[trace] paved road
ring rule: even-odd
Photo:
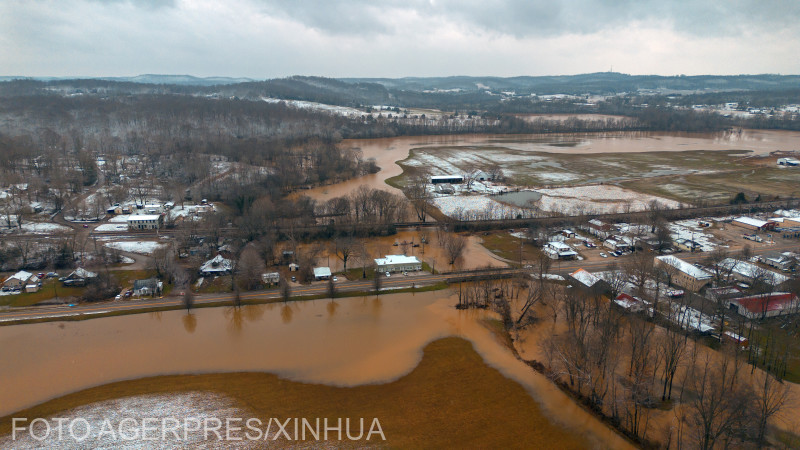
[[[133,310],[146,310],[150,308],[182,305],[182,301],[178,296],[154,299],[113,301],[85,304],[73,307],[63,306],[49,306],[18,308],[0,312],[0,324],[8,324],[20,320],[39,318],[54,318],[82,315],[101,314],[116,311]],[[453,273],[441,275],[417,274],[408,277],[398,276],[382,279],[382,289],[389,291],[396,289],[435,284],[457,274]],[[582,268],[591,272],[607,270],[612,264],[623,265],[626,257],[617,258],[609,257],[598,261],[580,261],[554,262],[550,272],[563,275]],[[371,291],[375,286],[371,280],[336,282],[337,292]],[[327,283],[318,283],[310,286],[293,286],[291,296],[302,296],[327,294]],[[798,244],[793,242],[777,244],[758,244],[754,250],[755,254],[771,251],[780,251],[797,250]],[[195,304],[226,302],[234,300],[231,293],[196,295]],[[277,299],[281,297],[278,289],[241,293],[241,299]],[[701,262],[709,257],[709,253],[682,253],[675,255],[690,263]]]
[[[159,307],[172,306],[183,306],[182,299],[178,296],[152,299],[111,301],[77,305],[73,307],[66,306],[48,306],[21,308],[0,312],[0,324],[9,324],[20,320],[44,318],[57,318],[81,315],[102,314],[117,311],[124,311],[145,310]],[[381,289],[389,293],[393,290],[434,284],[445,280],[449,275],[418,274],[406,277],[401,275],[381,279]],[[337,292],[371,291],[374,287],[373,280],[336,282],[336,288]],[[327,283],[318,283],[311,286],[293,286],[290,294],[294,297],[327,294]],[[195,305],[232,301],[234,296],[230,293],[215,294],[195,295]],[[241,300],[256,299],[262,300],[271,299],[278,299],[282,296],[277,288],[263,291],[241,293]]]

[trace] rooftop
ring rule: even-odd
[[[421,262],[414,256],[398,255],[386,255],[385,258],[381,258],[375,259],[375,263],[378,265],[406,264],[417,264]]]
[[[671,255],[666,255],[664,256],[657,256],[655,259],[667,264],[692,277],[698,280],[704,280],[712,278],[712,275],[705,271],[696,267],[693,265]]]
[[[329,277],[332,275],[331,271],[329,267],[317,267],[313,268],[314,277]]]
[[[797,299],[794,294],[782,292],[767,294],[739,298],[732,301],[742,306],[752,313],[764,313],[779,310],[790,309],[792,305]]]
[[[720,267],[735,273],[751,278],[759,278],[773,285],[778,285],[787,281],[789,277],[766,269],[746,261],[742,261],[731,258],[727,258],[719,263]]]
[[[154,214],[149,214],[151,215],[130,215],[128,219],[128,221],[157,221],[162,216]]]
[[[744,216],[734,219],[734,221],[742,223],[760,228],[765,226],[768,222],[761,220]]]
[[[596,276],[582,268],[570,274],[571,277],[588,287],[594,286],[601,279]]]

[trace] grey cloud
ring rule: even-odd
[[[510,35],[520,38],[570,34],[588,34],[625,25],[637,20],[645,25],[663,23],[681,32],[701,36],[727,36],[750,31],[764,32],[770,30],[794,28],[800,16],[800,2],[792,0],[779,0],[764,2],[745,0],[614,0],[501,0],[497,1],[475,0],[390,0],[379,2],[363,0],[307,2],[287,0],[256,0],[264,12],[290,18],[313,28],[334,34],[356,35],[367,32],[392,33],[403,32],[387,10],[402,10],[416,13],[421,16],[455,23],[464,28],[474,28],[488,33]]]

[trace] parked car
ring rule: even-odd
[[[600,252],[599,255],[604,258],[606,258],[609,256],[606,253],[602,252]]]
[[[117,301],[115,300],[120,300],[122,299],[122,295],[118,295],[120,294],[116,295],[114,300]]]
[[[41,279],[45,277],[45,274],[43,273],[38,273],[37,276],[37,278]]]
[[[296,276],[292,276],[291,279],[292,282],[296,282],[297,281]]]
[[[60,276],[56,273],[54,272],[50,272],[46,274],[47,279],[48,278],[57,278]]]
[[[390,272],[387,271],[386,273],[385,271],[385,275],[386,277],[390,277]]]
[[[337,282],[338,281],[338,277],[337,276],[333,276],[332,280],[333,282]]]

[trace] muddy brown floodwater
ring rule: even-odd
[[[361,150],[364,158],[374,158],[381,169],[378,173],[360,177],[340,183],[320,187],[301,192],[319,201],[326,201],[332,198],[346,195],[363,185],[400,194],[399,190],[385,183],[386,179],[402,174],[402,168],[395,163],[407,158],[411,149],[442,146],[453,147],[481,147],[536,152],[576,154],[661,152],[666,151],[717,150],[747,150],[762,154],[777,150],[800,150],[800,132],[772,130],[742,130],[730,132],[708,133],[652,132],[618,132],[562,134],[484,135],[453,135],[344,140],[341,145],[345,148],[356,148]]]
[[[431,341],[448,336],[461,336],[472,342],[476,350],[488,364],[522,385],[541,406],[544,414],[554,423],[587,437],[599,447],[627,448],[629,444],[556,388],[546,379],[515,358],[478,320],[491,313],[480,311],[458,311],[453,306],[456,301],[448,291],[344,299],[333,303],[326,300],[247,306],[238,311],[232,308],[209,308],[196,310],[189,316],[183,311],[133,315],[64,323],[48,323],[0,327],[0,358],[7,363],[0,366],[0,416],[79,390],[116,381],[157,375],[253,371],[274,373],[292,380],[342,386],[351,386],[395,380],[410,372],[420,362],[423,347]]]

